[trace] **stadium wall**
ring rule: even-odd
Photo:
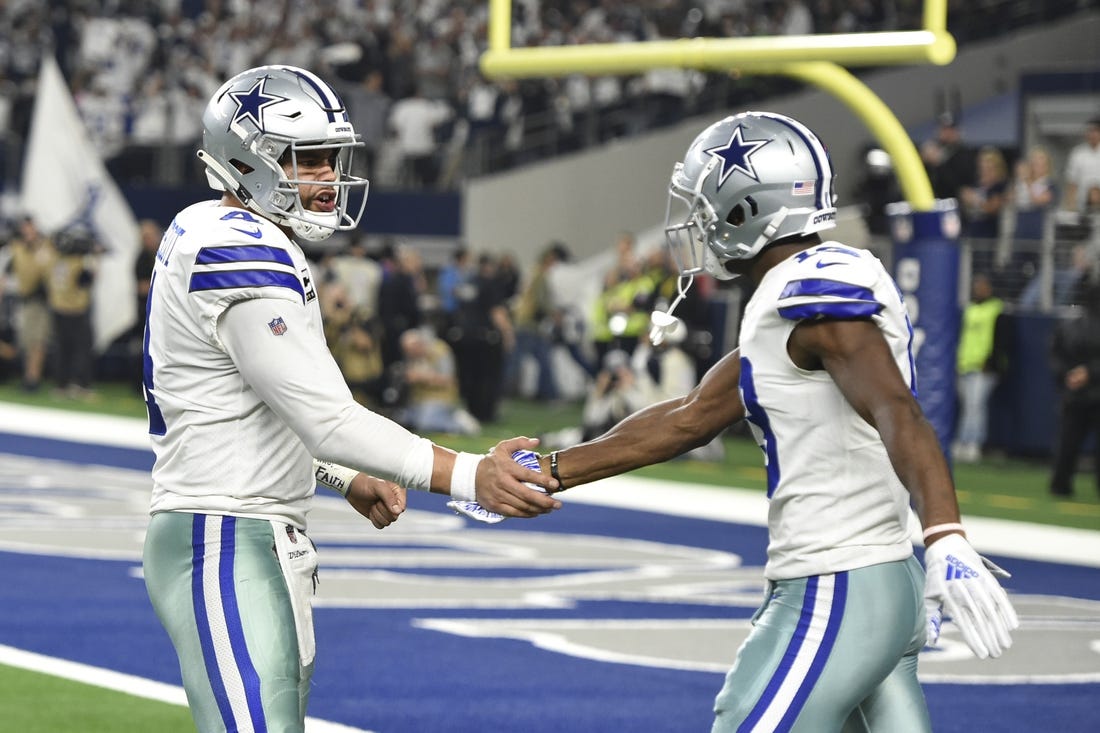
[[[566,242],[582,259],[609,249],[619,231],[647,232],[664,221],[667,175],[697,133],[712,117],[693,118],[674,127],[611,144],[598,151],[577,154],[469,182],[463,195],[464,237],[472,248],[492,252],[513,252],[522,267],[532,263],[543,245],[552,238]],[[937,90],[957,90],[963,106],[970,106],[1017,87],[1019,74],[1029,71],[1100,67],[1100,13],[1089,12],[1033,30],[1018,32],[992,42],[967,44],[947,67],[921,66],[864,73],[860,78],[892,108],[903,125],[910,128],[934,117]],[[850,196],[862,172],[861,152],[871,140],[870,132],[851,132],[856,119],[841,101],[815,89],[773,99],[766,108],[807,121],[828,145],[839,174],[837,182],[841,205],[852,203]]]

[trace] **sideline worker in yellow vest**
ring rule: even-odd
[[[989,398],[1007,364],[1002,322],[1003,302],[994,296],[990,278],[985,273],[978,273],[972,278],[971,301],[963,311],[957,357],[957,369],[960,410],[957,439],[952,451],[954,459],[961,462],[975,462],[980,460],[982,447],[987,435]]]

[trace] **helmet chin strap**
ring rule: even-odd
[[[214,177],[222,186],[224,190],[230,193],[243,203],[248,204],[252,197],[246,188],[236,180],[226,168],[211,155],[204,150],[199,149],[196,154],[206,167],[208,174]]]
[[[686,275],[680,274],[677,281],[677,295],[665,312],[654,310],[651,315],[651,325],[649,336],[651,343],[655,346],[659,346],[676,327],[678,320],[673,314],[674,309],[685,297],[694,280],[694,274]]]
[[[750,250],[756,252],[770,241],[787,217],[789,212],[788,207],[781,207],[768,224],[753,244]]]

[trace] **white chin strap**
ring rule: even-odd
[[[675,308],[685,297],[694,280],[694,275],[681,275],[677,279],[677,296],[665,312],[653,311],[651,315],[651,327],[649,333],[649,339],[654,346],[658,346],[664,342],[665,338],[675,330],[680,322],[676,317],[672,315]]]

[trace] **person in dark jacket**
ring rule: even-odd
[[[1090,432],[1094,434],[1096,447],[1095,464],[1097,488],[1100,492],[1100,278],[1093,276],[1082,289],[1082,311],[1078,316],[1062,322],[1056,330],[1051,348],[1052,368],[1061,396],[1058,432],[1050,491],[1054,496],[1071,496],[1073,492],[1073,478],[1076,471],[1079,455]]]

